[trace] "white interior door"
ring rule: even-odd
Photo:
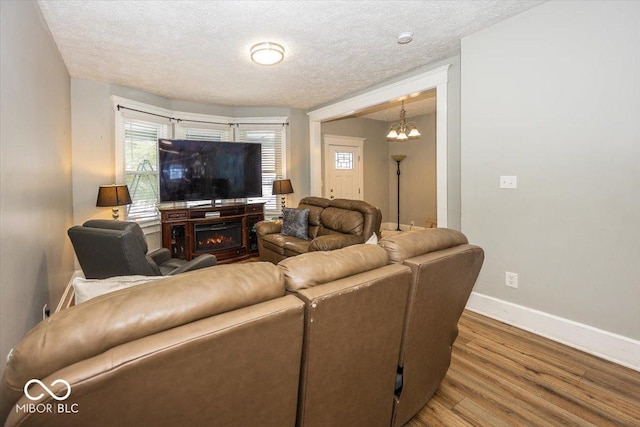
[[[324,196],[331,199],[338,198],[362,200],[363,196],[363,180],[362,155],[364,139],[360,138],[343,137],[327,135],[325,137],[325,175]]]

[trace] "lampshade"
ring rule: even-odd
[[[284,48],[280,45],[275,43],[269,42],[263,42],[265,43],[260,43],[253,46],[250,51],[251,53],[251,59],[258,64],[263,65],[273,65],[278,63],[282,61],[284,57]]]
[[[415,123],[407,123],[405,118],[406,114],[404,107],[404,101],[402,101],[402,105],[400,113],[400,122],[391,124],[391,128],[386,137],[390,141],[396,141],[403,142],[409,140],[418,139],[421,135],[416,126]]]
[[[113,207],[131,204],[132,200],[127,185],[117,185],[108,185],[100,186],[96,206],[99,207]]]
[[[290,179],[282,179],[280,180],[274,180],[272,188],[272,194],[276,195],[289,194],[294,193],[294,191]]]

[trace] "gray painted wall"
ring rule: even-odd
[[[242,117],[290,116],[289,137],[288,167],[296,192],[291,198],[296,203],[309,190],[308,163],[308,121],[305,113],[299,110],[270,107],[236,107],[209,105],[177,100],[171,100],[137,90],[102,82],[78,79],[71,79],[72,138],[73,142],[73,191],[74,223],[79,224],[91,218],[111,218],[111,210],[107,208],[95,208],[95,202],[99,185],[113,183],[115,178],[115,117],[110,96],[114,95],[160,107],[185,112]],[[160,237],[148,235],[150,248],[160,246]]]
[[[472,242],[486,249],[486,261],[474,291],[632,338],[640,339],[640,122],[640,30],[640,2],[549,2],[462,39],[462,229]],[[519,189],[499,190],[499,175],[517,175]],[[504,287],[504,271],[519,273],[519,290]]]
[[[73,78],[71,82],[72,142],[74,224],[81,224],[88,219],[97,218],[111,219],[111,208],[96,208],[95,204],[98,186],[115,182],[115,146],[114,142],[115,116],[110,96],[114,95],[169,109],[173,107],[170,100],[140,91],[108,83]],[[208,111],[199,104],[194,106],[194,112]],[[180,107],[192,103],[179,102]]]
[[[397,163],[389,157],[390,155],[401,154],[408,156],[400,164],[400,223],[409,225],[413,220],[416,226],[424,227],[426,216],[434,218],[437,216],[436,189],[436,114],[432,113],[408,119],[414,122],[422,135],[420,139],[397,143],[388,143],[389,153],[388,159],[389,169],[389,221],[397,224]]]
[[[288,176],[292,181],[294,193],[289,196],[288,206],[297,206],[299,202],[302,198],[310,195],[310,174],[309,151],[309,121],[305,111],[298,109],[291,109],[289,116],[289,128],[287,145],[288,149],[287,154]]]
[[[6,355],[42,317],[42,308],[47,302],[53,311],[73,271],[73,250],[65,232],[72,224],[70,85],[69,75],[36,4],[30,1],[1,1],[0,6],[0,89],[1,95],[0,164],[0,374],[4,371]]]

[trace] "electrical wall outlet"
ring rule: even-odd
[[[518,289],[518,273],[508,272],[509,271],[505,272],[505,286]]]
[[[500,176],[500,188],[503,189],[516,189],[517,187],[517,176]]]

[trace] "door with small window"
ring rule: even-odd
[[[324,154],[325,175],[324,184],[324,196],[331,199],[338,198],[362,200],[364,191],[363,186],[362,154],[364,139],[348,137],[325,135],[324,140],[325,147]]]

